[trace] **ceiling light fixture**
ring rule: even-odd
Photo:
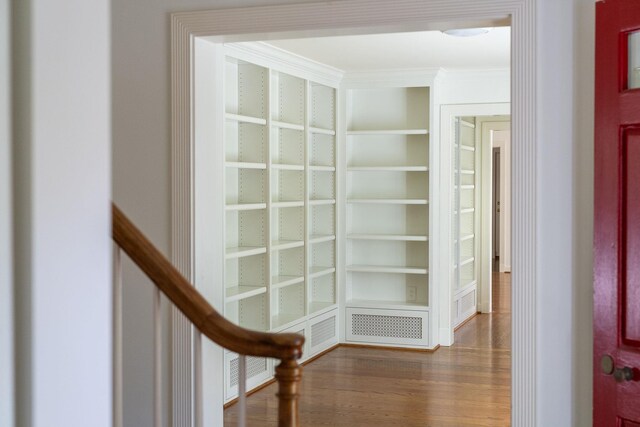
[[[479,28],[472,28],[454,29],[442,30],[443,33],[451,36],[460,37],[470,37],[488,33],[490,31],[494,28],[491,27],[483,27]]]

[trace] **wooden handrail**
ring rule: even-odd
[[[302,335],[286,333],[278,334],[254,331],[237,326],[220,315],[206,300],[122,212],[116,205],[112,203],[112,235],[115,242],[167,297],[194,325],[200,332],[219,345],[239,354],[250,356],[278,358],[282,361],[276,369],[276,379],[279,383],[279,427],[294,427],[299,425],[297,408],[298,386],[301,375],[301,368],[296,361],[302,356],[302,348],[305,340]]]

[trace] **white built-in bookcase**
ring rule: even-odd
[[[337,82],[328,81],[318,82],[306,77],[304,70],[287,67],[286,72],[260,55],[253,55],[229,46],[226,50],[224,80],[225,126],[224,130],[225,170],[225,220],[224,315],[241,326],[262,331],[301,333],[306,336],[305,359],[337,343],[339,321],[336,273],[336,102]],[[272,377],[273,361],[262,358],[249,358],[247,368],[248,388],[256,386]],[[226,401],[237,396],[238,356],[228,352],[225,357]]]
[[[224,234],[225,251],[224,276],[224,316],[239,325],[262,331],[302,333],[306,338],[303,361],[340,342],[433,349],[436,343],[432,320],[434,291],[430,274],[430,201],[431,123],[434,109],[433,90],[434,72],[407,79],[397,73],[388,79],[386,74],[346,77],[339,71],[278,51],[235,44],[224,47],[224,143]],[[247,372],[249,389],[269,379],[273,373],[273,361],[262,358],[248,358]],[[229,401],[237,395],[238,355],[225,353],[225,400]]]
[[[382,345],[429,346],[429,305],[431,291],[429,277],[429,204],[430,114],[431,102],[430,87],[426,85],[415,86],[389,85],[361,81],[345,85],[346,109],[346,135],[345,139],[346,177],[345,219],[346,227],[345,340],[349,342]]]
[[[479,159],[477,151],[475,123],[475,117],[457,117],[455,121],[455,142],[453,146],[453,176],[454,188],[452,213],[453,249],[452,259],[453,263],[453,305],[452,309],[454,328],[477,312],[478,265],[479,245],[479,225],[477,220],[479,212],[478,206],[479,192],[476,184]]]

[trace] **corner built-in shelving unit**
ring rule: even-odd
[[[454,328],[476,313],[477,307],[477,285],[478,271],[476,262],[479,252],[477,234],[478,222],[476,212],[478,193],[476,189],[476,173],[478,161],[476,138],[475,117],[457,117],[454,124],[455,132],[455,140],[453,148],[454,169],[453,216],[452,220],[453,228],[453,297],[452,308]]]
[[[224,313],[227,318],[244,327],[263,331],[303,333],[307,337],[304,358],[310,357],[337,343],[339,325],[336,272],[336,93],[339,81],[333,77],[317,83],[306,67],[287,66],[286,73],[277,66],[282,62],[265,60],[264,55],[249,52],[240,45],[228,45],[226,49],[224,83],[225,126],[224,131],[225,205],[225,224]],[[248,358],[248,388],[259,385],[273,375],[272,361],[264,358]],[[225,400],[229,401],[237,395],[238,356],[228,352],[225,358]]]
[[[430,313],[429,258],[429,132],[431,98],[429,85],[409,87],[394,85],[386,86],[379,81],[369,86],[361,82],[346,88],[346,122],[347,126],[345,150],[346,164],[346,264],[345,339],[350,342],[369,344],[426,347],[430,346],[429,317]]]

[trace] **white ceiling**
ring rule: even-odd
[[[382,69],[438,67],[451,69],[470,68],[508,68],[510,64],[510,27],[498,27],[486,34],[472,37],[452,37],[437,31],[349,36],[280,40],[268,41],[270,45],[345,71],[384,70]]]

